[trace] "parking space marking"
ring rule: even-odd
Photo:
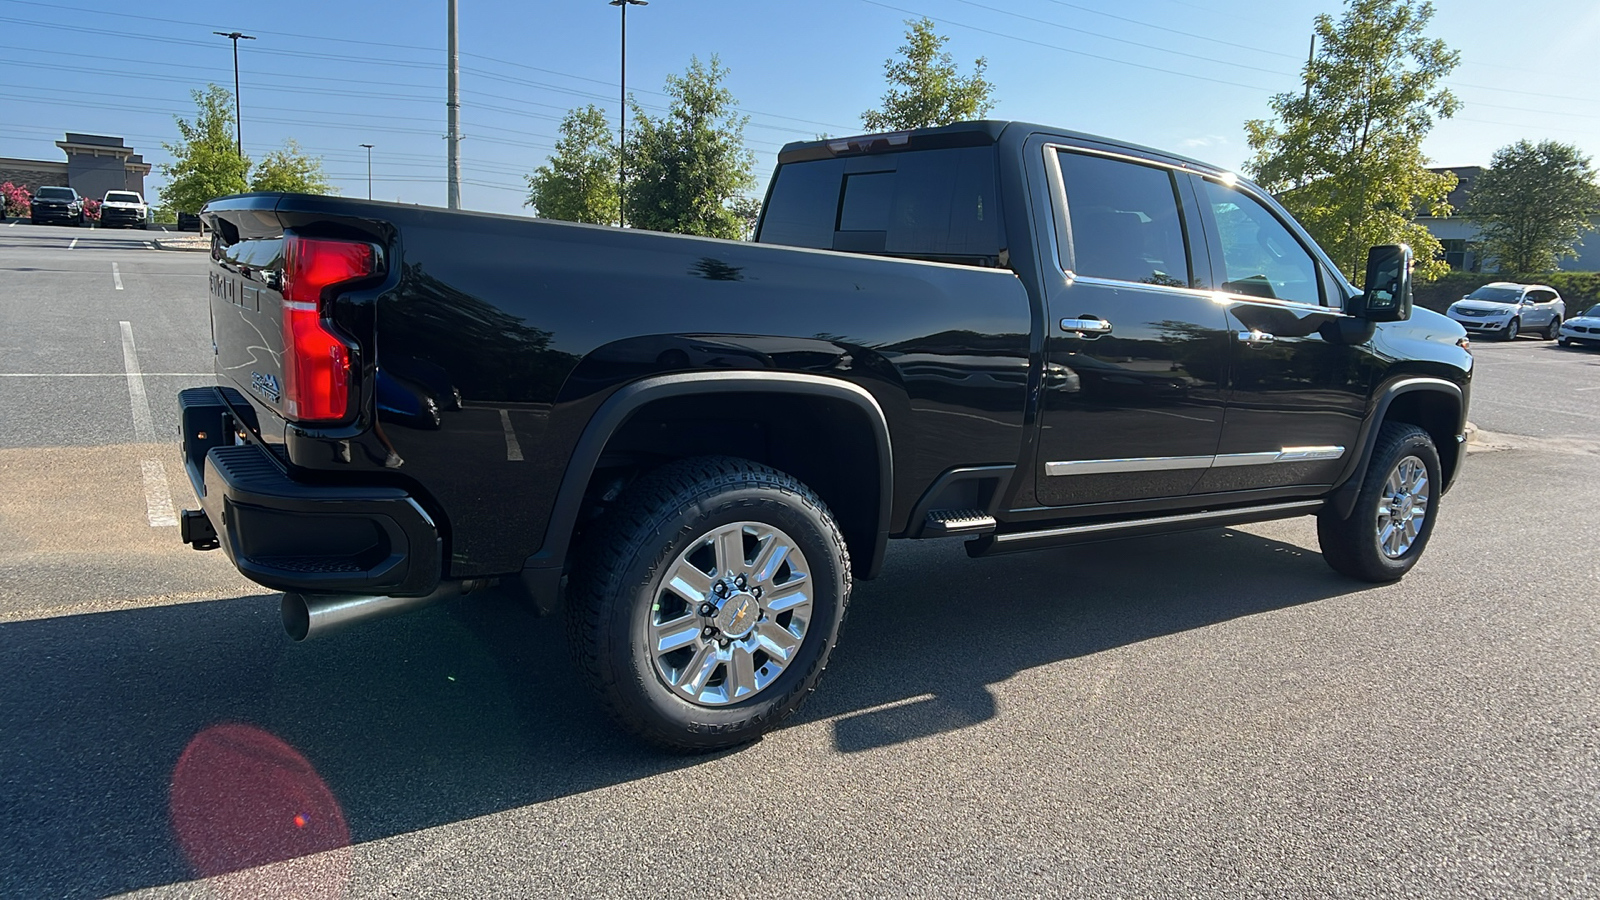
[[[147,445],[156,443],[153,420],[144,383],[144,378],[139,365],[130,322],[122,321],[120,325],[131,412],[137,442]],[[178,524],[171,498],[171,494],[163,464],[159,459],[149,458],[140,461],[147,508],[147,519],[152,527],[174,526]]]
[[[115,289],[120,291],[124,289],[118,264],[115,262],[112,263],[112,271]]]
[[[500,415],[503,427],[507,450],[507,461],[523,461],[523,455],[509,416],[509,409],[500,409]]]
[[[16,227],[16,225],[20,223],[20,219],[9,223],[8,227]]]
[[[80,239],[81,238],[74,237],[68,247],[69,250],[75,249]]]

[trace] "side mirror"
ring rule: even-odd
[[[1346,311],[1355,317],[1377,322],[1402,321],[1410,318],[1413,304],[1411,279],[1412,251],[1406,244],[1377,245],[1369,251],[1363,293],[1351,299]]]

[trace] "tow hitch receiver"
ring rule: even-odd
[[[181,512],[180,523],[180,534],[182,541],[189,544],[196,550],[213,550],[219,547],[218,535],[204,510],[190,510],[186,509]]]

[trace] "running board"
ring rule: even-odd
[[[1171,533],[1309,515],[1317,512],[1324,504],[1323,499],[1214,510],[1149,518],[1056,527],[1031,531],[984,535],[964,544],[970,557],[976,557],[1154,534]]]

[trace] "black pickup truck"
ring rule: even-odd
[[[182,392],[183,457],[202,509],[183,513],[183,539],[202,550],[220,546],[244,575],[283,593],[284,624],[295,639],[495,585],[525,593],[542,612],[564,607],[577,665],[624,728],[665,747],[700,751],[750,741],[792,713],[819,681],[855,580],[879,573],[888,540],[965,536],[975,556],[1313,514],[1331,567],[1368,582],[1399,579],[1419,558],[1462,461],[1472,358],[1461,326],[1410,304],[1410,250],[1374,247],[1364,292],[1353,288],[1295,221],[1261,190],[1213,166],[1146,148],[1025,123],[976,122],[919,131],[792,144],[781,152],[754,243],[323,197],[255,193],[216,200],[202,212],[213,238],[210,303],[219,386]]]

